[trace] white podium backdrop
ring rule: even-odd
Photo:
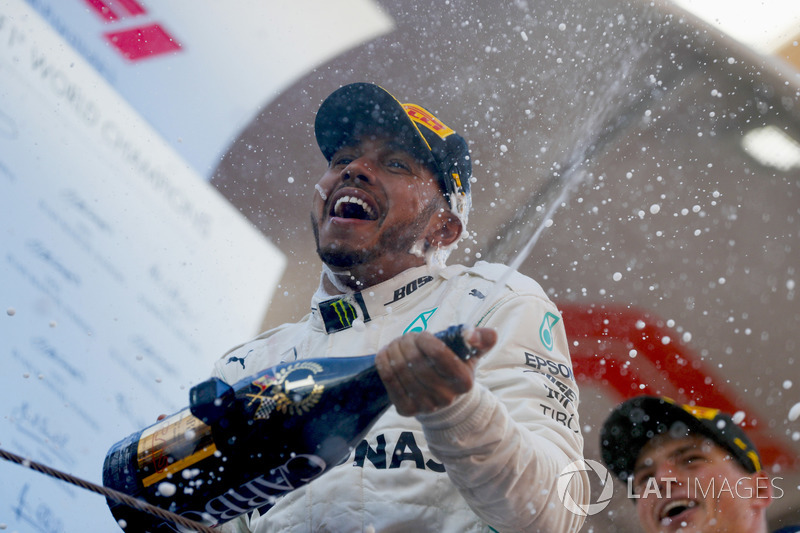
[[[266,104],[315,67],[351,48],[394,29],[394,21],[383,12],[374,0],[296,0],[288,2],[272,2],[261,0],[127,0],[123,2],[108,0],[28,0],[28,4],[49,22],[50,30],[62,35],[164,139],[179,154],[204,178],[209,179],[219,160],[239,133],[258,112],[259,107]],[[140,31],[150,31],[151,46],[129,37]],[[298,123],[313,118],[298,117]],[[115,42],[109,35],[119,36]]]
[[[286,259],[245,218],[168,146],[126,101],[30,7],[20,0],[0,3],[0,381],[0,447],[99,484],[106,450],[115,442],[152,423],[159,413],[172,413],[188,404],[188,388],[208,377],[214,360],[228,348],[256,334]],[[102,497],[11,463],[0,460],[0,529],[23,532],[116,531],[116,526]]]

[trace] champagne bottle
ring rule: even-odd
[[[231,386],[214,377],[191,388],[188,407],[116,443],[107,453],[103,468],[104,485],[209,526],[223,523],[258,508],[263,514],[282,495],[302,486],[346,460],[353,449],[391,404],[375,366],[375,354],[355,357],[308,359],[278,365],[243,379]],[[109,499],[111,512],[125,531],[181,531],[177,526]],[[454,326],[435,334],[463,359],[468,359],[473,352],[463,339],[462,326]]]

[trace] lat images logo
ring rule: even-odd
[[[585,517],[597,514],[607,507],[611,500],[613,492],[613,479],[610,472],[599,462],[589,459],[581,459],[571,463],[564,468],[560,474],[557,483],[557,492],[559,499],[568,511],[576,515]],[[579,472],[593,472],[601,481],[603,488],[596,502],[591,502],[591,498],[587,498],[588,503],[575,502],[568,489],[574,478]]]

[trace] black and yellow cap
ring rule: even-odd
[[[657,435],[668,434],[680,438],[692,433],[707,437],[730,453],[747,472],[754,473],[762,470],[761,459],[754,445],[740,426],[734,422],[730,415],[714,408],[678,404],[666,397],[638,396],[622,403],[615,408],[603,424],[600,433],[600,443],[602,459],[610,470],[620,479],[624,481],[632,475],[639,454],[646,443]]]
[[[416,104],[402,103],[382,87],[369,83],[354,83],[339,88],[327,97],[318,110],[315,121],[315,134],[318,146],[329,162],[338,149],[362,133],[384,132],[394,137],[398,143],[433,170],[452,211],[460,218],[465,227],[471,204],[470,183],[472,168],[469,149],[466,140],[424,108]]]

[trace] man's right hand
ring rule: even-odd
[[[475,328],[469,334],[467,341],[477,352],[466,361],[462,360],[439,339],[429,332],[419,332],[409,333],[394,340],[380,350],[376,356],[376,367],[392,402],[400,415],[407,416],[430,413],[450,405],[456,397],[469,391],[473,386],[475,368],[479,358],[493,347],[497,339],[496,330],[489,328]]]

